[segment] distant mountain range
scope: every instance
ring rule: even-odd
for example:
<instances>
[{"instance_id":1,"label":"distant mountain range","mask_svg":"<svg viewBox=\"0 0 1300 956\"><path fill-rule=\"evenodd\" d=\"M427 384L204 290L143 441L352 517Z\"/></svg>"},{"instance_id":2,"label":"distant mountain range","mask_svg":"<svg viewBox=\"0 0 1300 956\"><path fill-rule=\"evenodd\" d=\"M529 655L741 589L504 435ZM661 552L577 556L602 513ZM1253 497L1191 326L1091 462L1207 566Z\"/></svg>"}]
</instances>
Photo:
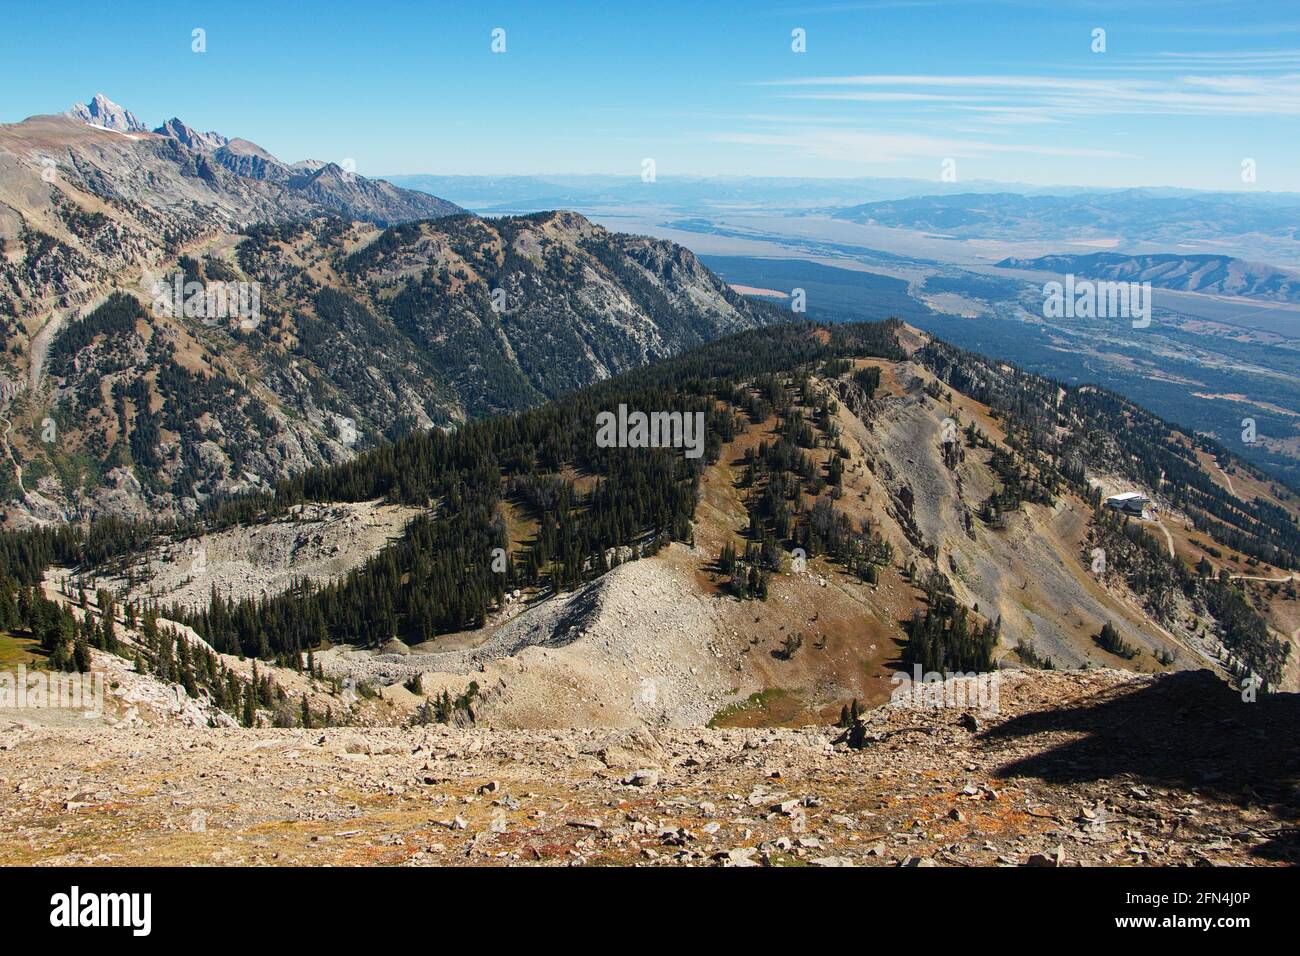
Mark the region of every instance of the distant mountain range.
<instances>
[{"instance_id":1,"label":"distant mountain range","mask_svg":"<svg viewBox=\"0 0 1300 956\"><path fill-rule=\"evenodd\" d=\"M1227 256L1159 254L1155 255L1126 255L1110 253L1097 253L1086 255L1050 255L1032 259L1008 258L996 263L999 267L1049 272L1060 274L1072 273L1081 278L1151 283L1156 288L1230 296L1237 296L1300 304L1300 275L1262 263L1251 262Z\"/></svg>"},{"instance_id":2,"label":"distant mountain range","mask_svg":"<svg viewBox=\"0 0 1300 956\"><path fill-rule=\"evenodd\" d=\"M824 178L658 175L651 183L636 175L505 175L499 176L415 174L386 176L395 184L451 198L458 203L479 212L529 212L555 208L586 209L630 204L668 206L683 210L695 210L755 207L786 209L825 209L866 202L978 189L991 192L1012 188L1024 194L1051 192L1067 195L1080 190L1069 187L1052 187L973 181L958 186L931 180L899 178Z\"/></svg>"},{"instance_id":3,"label":"distant mountain range","mask_svg":"<svg viewBox=\"0 0 1300 956\"><path fill-rule=\"evenodd\" d=\"M1198 243L1228 236L1260 235L1294 241L1300 238L1300 198L1292 194L1201 193L1169 190L1134 189L1130 190L1081 192L1070 195L1030 195L1008 192L923 196L857 205L837 211L836 217L855 222L942 233L961 238L987 238L1021 241L1040 239L1118 238L1131 241L1181 242L1193 236Z\"/></svg>"}]
</instances>

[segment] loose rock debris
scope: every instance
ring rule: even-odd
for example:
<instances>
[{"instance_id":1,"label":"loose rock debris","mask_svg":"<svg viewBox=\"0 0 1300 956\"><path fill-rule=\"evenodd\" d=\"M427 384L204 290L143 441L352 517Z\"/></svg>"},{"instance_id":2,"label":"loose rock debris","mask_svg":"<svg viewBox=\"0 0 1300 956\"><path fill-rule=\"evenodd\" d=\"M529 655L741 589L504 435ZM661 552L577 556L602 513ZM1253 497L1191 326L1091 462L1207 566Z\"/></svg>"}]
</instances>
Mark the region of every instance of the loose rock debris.
<instances>
[{"instance_id":1,"label":"loose rock debris","mask_svg":"<svg viewBox=\"0 0 1300 956\"><path fill-rule=\"evenodd\" d=\"M37 726L0 718L0 864L357 864L822 866L1295 864L1297 857L1296 701L1288 694L1249 704L1205 672L1152 676L1115 671L1008 673L998 714L980 714L978 732L953 709L877 708L861 718L860 747L850 747L838 728L736 730L506 731L442 727L302 730Z\"/></svg>"}]
</instances>

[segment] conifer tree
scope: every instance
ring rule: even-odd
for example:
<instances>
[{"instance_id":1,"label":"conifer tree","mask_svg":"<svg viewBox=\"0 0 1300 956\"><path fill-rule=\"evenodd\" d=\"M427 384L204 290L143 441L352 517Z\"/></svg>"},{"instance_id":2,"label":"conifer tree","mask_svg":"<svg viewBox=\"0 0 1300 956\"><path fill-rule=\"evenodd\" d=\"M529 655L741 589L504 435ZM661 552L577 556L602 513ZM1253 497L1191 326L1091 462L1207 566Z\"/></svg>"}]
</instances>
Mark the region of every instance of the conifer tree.
<instances>
[{"instance_id":1,"label":"conifer tree","mask_svg":"<svg viewBox=\"0 0 1300 956\"><path fill-rule=\"evenodd\" d=\"M83 673L89 672L91 668L91 659L90 648L84 638L79 638L74 645L72 664L72 669L78 672Z\"/></svg>"}]
</instances>

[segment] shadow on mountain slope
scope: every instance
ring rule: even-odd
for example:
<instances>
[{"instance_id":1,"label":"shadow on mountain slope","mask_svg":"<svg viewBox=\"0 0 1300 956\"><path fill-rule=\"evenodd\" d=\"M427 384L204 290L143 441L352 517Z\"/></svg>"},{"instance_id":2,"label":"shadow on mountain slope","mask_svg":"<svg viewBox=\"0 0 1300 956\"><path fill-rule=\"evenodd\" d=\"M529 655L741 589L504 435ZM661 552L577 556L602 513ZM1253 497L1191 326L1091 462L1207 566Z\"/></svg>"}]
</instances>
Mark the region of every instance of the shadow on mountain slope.
<instances>
[{"instance_id":1,"label":"shadow on mountain slope","mask_svg":"<svg viewBox=\"0 0 1300 956\"><path fill-rule=\"evenodd\" d=\"M1244 703L1240 694L1205 670L1171 673L1153 682L1126 686L1057 707L1012 718L980 735L983 744L994 752L1026 738L1059 735L1066 739L1042 752L1001 766L999 777L1033 777L1060 784L1122 778L1229 802L1267 814L1272 820L1258 831L1271 837L1257 852L1263 858L1300 862L1300 694L1261 695L1254 703Z\"/></svg>"}]
</instances>

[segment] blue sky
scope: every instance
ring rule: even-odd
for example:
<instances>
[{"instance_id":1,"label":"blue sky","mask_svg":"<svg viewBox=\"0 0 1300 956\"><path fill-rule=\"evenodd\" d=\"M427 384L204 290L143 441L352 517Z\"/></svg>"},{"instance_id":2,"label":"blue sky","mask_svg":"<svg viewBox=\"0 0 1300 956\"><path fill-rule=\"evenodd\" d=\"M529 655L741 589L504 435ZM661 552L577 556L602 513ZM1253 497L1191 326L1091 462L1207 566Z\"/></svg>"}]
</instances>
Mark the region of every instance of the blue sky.
<instances>
[{"instance_id":1,"label":"blue sky","mask_svg":"<svg viewBox=\"0 0 1300 956\"><path fill-rule=\"evenodd\" d=\"M643 158L654 158L658 174L938 177L949 158L958 179L1111 186L1168 185L1231 190L1300 191L1300 4L1231 2L995 3L924 0L871 2L459 3L424 2L278 3L52 3L6 3L0 18L0 121L13 122L35 113L58 112L100 90L153 126L174 114L195 126L252 139L285 160L352 158L362 174L640 173ZM206 30L207 53L191 53L192 29ZM492 29L505 29L506 53L492 53ZM791 30L806 30L806 53L793 53ZM1254 159L1255 183L1242 182L1242 161ZM1105 30L1105 52L1092 52L1096 28Z\"/></svg>"}]
</instances>

